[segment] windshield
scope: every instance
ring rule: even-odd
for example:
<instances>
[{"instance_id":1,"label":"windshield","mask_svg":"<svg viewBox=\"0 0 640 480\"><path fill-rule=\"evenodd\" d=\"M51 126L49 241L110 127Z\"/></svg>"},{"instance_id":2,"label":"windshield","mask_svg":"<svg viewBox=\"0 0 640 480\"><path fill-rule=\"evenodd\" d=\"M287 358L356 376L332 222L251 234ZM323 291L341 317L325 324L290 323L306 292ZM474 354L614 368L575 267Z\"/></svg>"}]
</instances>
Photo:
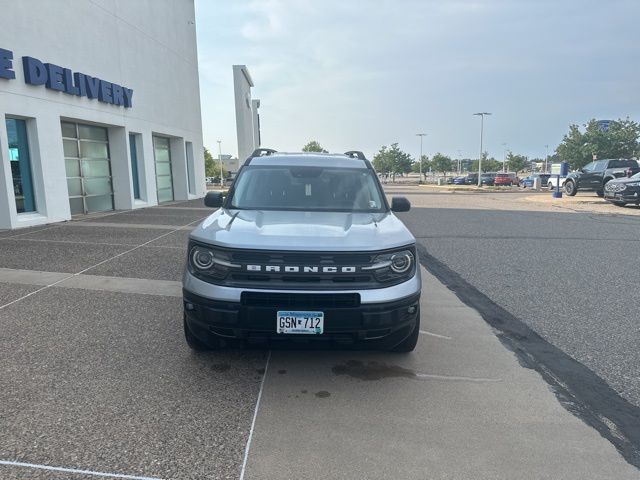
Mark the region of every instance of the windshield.
<instances>
[{"instance_id":1,"label":"windshield","mask_svg":"<svg viewBox=\"0 0 640 480\"><path fill-rule=\"evenodd\" d=\"M360 168L353 169L341 168L282 166L250 166L243 168L235 183L227 208L240 209L322 211L365 212L381 212L386 210L382 195L372 170Z\"/></svg>"}]
</instances>

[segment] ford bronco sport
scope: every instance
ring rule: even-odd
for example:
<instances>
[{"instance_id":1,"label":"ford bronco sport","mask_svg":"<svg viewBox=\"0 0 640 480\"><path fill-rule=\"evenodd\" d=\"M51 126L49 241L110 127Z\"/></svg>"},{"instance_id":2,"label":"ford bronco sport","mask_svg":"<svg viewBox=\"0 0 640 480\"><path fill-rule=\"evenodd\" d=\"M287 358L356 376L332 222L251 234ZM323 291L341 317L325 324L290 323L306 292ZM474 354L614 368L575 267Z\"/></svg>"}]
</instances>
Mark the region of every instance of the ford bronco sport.
<instances>
[{"instance_id":1,"label":"ford bronco sport","mask_svg":"<svg viewBox=\"0 0 640 480\"><path fill-rule=\"evenodd\" d=\"M413 351L419 335L421 282L414 237L393 212L409 211L410 205L406 198L395 196L389 206L376 174L362 152L349 152L345 154L281 153L268 149L258 149L244 164L225 198L219 192L208 192L204 205L220 208L207 218L190 234L187 265L183 278L184 328L187 344L195 350L215 349L240 342L272 345L277 343L382 349L404 352Z\"/></svg>"}]
</instances>

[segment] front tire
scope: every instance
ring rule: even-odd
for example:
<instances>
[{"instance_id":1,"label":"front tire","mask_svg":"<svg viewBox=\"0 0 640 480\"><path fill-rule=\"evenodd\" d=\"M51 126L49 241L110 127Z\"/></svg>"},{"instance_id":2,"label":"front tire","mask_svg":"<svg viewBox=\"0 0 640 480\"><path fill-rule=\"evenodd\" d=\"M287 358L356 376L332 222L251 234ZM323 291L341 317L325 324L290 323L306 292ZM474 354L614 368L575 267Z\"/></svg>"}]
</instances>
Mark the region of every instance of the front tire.
<instances>
[{"instance_id":1,"label":"front tire","mask_svg":"<svg viewBox=\"0 0 640 480\"><path fill-rule=\"evenodd\" d=\"M578 190L576 185L574 181L566 181L564 185L564 189L566 194L569 196L575 196Z\"/></svg>"},{"instance_id":2,"label":"front tire","mask_svg":"<svg viewBox=\"0 0 640 480\"><path fill-rule=\"evenodd\" d=\"M419 336L420 330L420 309L418 308L417 316L415 325L413 330L409 336L401 342L389 350L392 352L405 353L412 352L415 348L417 344Z\"/></svg>"},{"instance_id":3,"label":"front tire","mask_svg":"<svg viewBox=\"0 0 640 480\"><path fill-rule=\"evenodd\" d=\"M610 202L619 207L624 207L628 204L625 202Z\"/></svg>"}]
</instances>

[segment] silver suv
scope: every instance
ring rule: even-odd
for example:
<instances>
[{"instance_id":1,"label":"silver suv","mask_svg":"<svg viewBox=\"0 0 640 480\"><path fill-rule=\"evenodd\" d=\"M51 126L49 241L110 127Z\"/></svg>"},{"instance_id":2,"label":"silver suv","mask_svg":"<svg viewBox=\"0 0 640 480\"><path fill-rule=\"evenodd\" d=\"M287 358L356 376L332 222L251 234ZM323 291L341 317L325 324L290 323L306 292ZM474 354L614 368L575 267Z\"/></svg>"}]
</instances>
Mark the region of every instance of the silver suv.
<instances>
[{"instance_id":1,"label":"silver suv","mask_svg":"<svg viewBox=\"0 0 640 480\"><path fill-rule=\"evenodd\" d=\"M279 153L269 149L258 149L244 164L225 198L219 192L208 192L204 201L208 207L221 207L201 223L190 235L187 266L183 277L184 327L187 343L195 350L217 349L238 342L269 344L294 344L385 349L404 352L412 351L417 343L420 320L419 302L421 287L414 237L393 213L408 211L411 206L406 198L394 197L389 207L373 167L360 151L337 154Z\"/></svg>"}]
</instances>

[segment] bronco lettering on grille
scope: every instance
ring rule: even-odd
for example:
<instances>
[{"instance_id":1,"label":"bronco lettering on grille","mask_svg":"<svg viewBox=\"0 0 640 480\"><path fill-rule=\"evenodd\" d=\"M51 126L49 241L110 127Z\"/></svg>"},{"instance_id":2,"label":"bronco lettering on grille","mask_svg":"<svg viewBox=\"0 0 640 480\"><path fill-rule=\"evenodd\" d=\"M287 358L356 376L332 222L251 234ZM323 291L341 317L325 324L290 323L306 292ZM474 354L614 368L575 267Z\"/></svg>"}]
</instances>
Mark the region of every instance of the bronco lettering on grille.
<instances>
[{"instance_id":1,"label":"bronco lettering on grille","mask_svg":"<svg viewBox=\"0 0 640 480\"><path fill-rule=\"evenodd\" d=\"M338 267L334 266L325 266L321 267L317 266L292 266L270 265L246 265L245 268L247 272L290 273L356 273L358 267L352 266L342 266Z\"/></svg>"}]
</instances>

